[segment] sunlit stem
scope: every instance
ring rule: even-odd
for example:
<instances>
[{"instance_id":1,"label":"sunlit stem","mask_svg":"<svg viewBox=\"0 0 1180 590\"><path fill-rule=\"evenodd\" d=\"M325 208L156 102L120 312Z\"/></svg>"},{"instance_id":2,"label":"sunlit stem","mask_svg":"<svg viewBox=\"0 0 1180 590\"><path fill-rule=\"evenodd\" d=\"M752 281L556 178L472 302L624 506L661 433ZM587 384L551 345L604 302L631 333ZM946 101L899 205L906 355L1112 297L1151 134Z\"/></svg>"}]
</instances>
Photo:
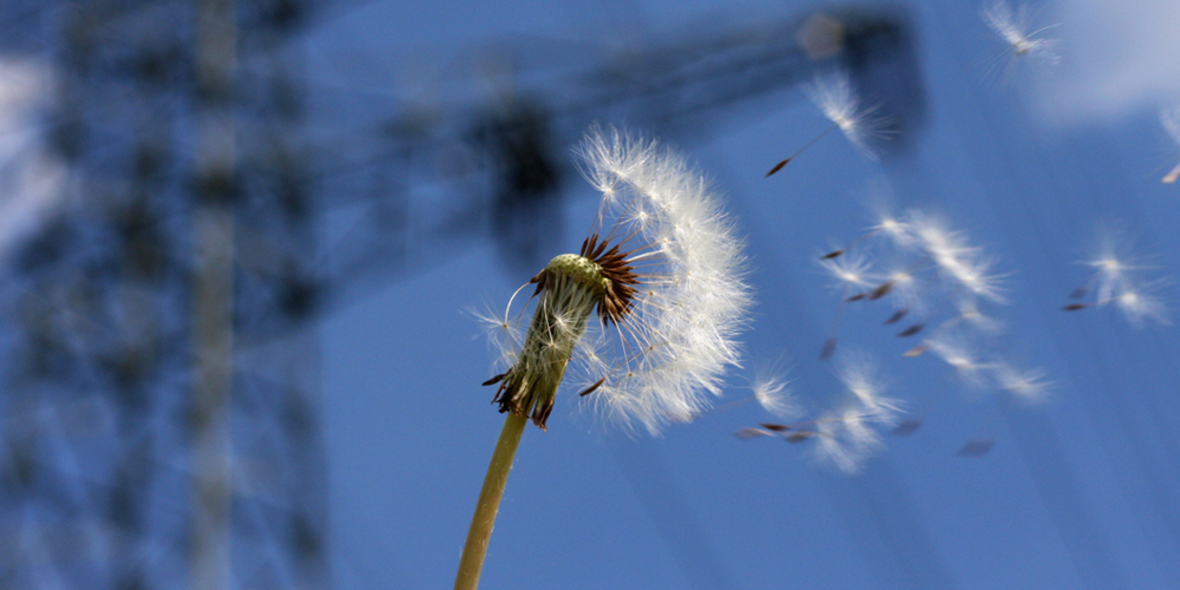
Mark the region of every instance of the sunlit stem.
<instances>
[{"instance_id":1,"label":"sunlit stem","mask_svg":"<svg viewBox=\"0 0 1180 590\"><path fill-rule=\"evenodd\" d=\"M473 590L477 588L499 507L511 468L528 418L509 413L498 440L482 487L463 551L454 587L457 590Z\"/></svg>"}]
</instances>

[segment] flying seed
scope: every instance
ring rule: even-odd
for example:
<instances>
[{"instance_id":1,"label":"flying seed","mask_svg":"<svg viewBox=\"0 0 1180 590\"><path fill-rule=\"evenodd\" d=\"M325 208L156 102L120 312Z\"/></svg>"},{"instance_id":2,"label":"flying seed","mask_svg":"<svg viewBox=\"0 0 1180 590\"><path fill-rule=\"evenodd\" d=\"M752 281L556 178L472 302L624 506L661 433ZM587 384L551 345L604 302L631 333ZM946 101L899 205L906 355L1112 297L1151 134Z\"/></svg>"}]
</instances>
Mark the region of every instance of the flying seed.
<instances>
[{"instance_id":1,"label":"flying seed","mask_svg":"<svg viewBox=\"0 0 1180 590\"><path fill-rule=\"evenodd\" d=\"M895 436L907 436L915 432L922 424L922 420L917 418L911 418L907 419L903 419L892 429L891 434Z\"/></svg>"},{"instance_id":2,"label":"flying seed","mask_svg":"<svg viewBox=\"0 0 1180 590\"><path fill-rule=\"evenodd\" d=\"M920 324L915 324L897 334L898 337L908 337L916 334L924 328L924 324L918 323Z\"/></svg>"},{"instance_id":3,"label":"flying seed","mask_svg":"<svg viewBox=\"0 0 1180 590\"><path fill-rule=\"evenodd\" d=\"M994 447L995 439L976 438L968 441L963 446L956 454L956 456L963 457L978 457L986 454Z\"/></svg>"},{"instance_id":4,"label":"flying seed","mask_svg":"<svg viewBox=\"0 0 1180 590\"><path fill-rule=\"evenodd\" d=\"M593 392L605 383L606 377L602 378L593 384L585 390L578 395L581 396L585 396Z\"/></svg>"},{"instance_id":5,"label":"flying seed","mask_svg":"<svg viewBox=\"0 0 1180 590\"><path fill-rule=\"evenodd\" d=\"M784 437L785 441L793 444L801 442L809 439L819 433L812 431L805 431L796 431Z\"/></svg>"},{"instance_id":6,"label":"flying seed","mask_svg":"<svg viewBox=\"0 0 1180 590\"><path fill-rule=\"evenodd\" d=\"M774 166L765 176L768 177L774 174L780 170L789 163L792 158L787 158Z\"/></svg>"},{"instance_id":7,"label":"flying seed","mask_svg":"<svg viewBox=\"0 0 1180 590\"><path fill-rule=\"evenodd\" d=\"M826 360L830 358L834 352L837 344L837 338L830 338L825 341L819 357L820 360Z\"/></svg>"}]
</instances>

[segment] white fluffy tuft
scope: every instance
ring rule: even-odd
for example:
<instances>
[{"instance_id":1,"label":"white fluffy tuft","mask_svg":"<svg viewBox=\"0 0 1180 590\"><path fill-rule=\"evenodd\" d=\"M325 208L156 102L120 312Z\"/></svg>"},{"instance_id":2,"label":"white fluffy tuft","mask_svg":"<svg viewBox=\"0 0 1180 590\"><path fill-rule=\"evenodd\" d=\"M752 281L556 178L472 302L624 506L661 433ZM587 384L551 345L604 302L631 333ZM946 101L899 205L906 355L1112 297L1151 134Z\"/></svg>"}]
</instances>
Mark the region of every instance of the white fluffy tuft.
<instances>
[{"instance_id":1,"label":"white fluffy tuft","mask_svg":"<svg viewBox=\"0 0 1180 590\"><path fill-rule=\"evenodd\" d=\"M652 141L631 136L617 130L592 128L580 150L588 179L604 194L597 226L617 237L627 237L628 249L637 249L629 258L643 277L633 310L616 326L598 326L605 334L588 337L600 347L599 357L613 358L604 384L592 395L607 415L628 425L642 425L655 434L672 416L698 414L709 406L711 396L718 394L725 367L738 365L740 358L737 336L745 327L751 302L750 289L744 281L745 261L742 244L707 180L689 168L683 158ZM586 380L595 381L602 377L601 367L587 366L575 358Z\"/></svg>"}]
</instances>

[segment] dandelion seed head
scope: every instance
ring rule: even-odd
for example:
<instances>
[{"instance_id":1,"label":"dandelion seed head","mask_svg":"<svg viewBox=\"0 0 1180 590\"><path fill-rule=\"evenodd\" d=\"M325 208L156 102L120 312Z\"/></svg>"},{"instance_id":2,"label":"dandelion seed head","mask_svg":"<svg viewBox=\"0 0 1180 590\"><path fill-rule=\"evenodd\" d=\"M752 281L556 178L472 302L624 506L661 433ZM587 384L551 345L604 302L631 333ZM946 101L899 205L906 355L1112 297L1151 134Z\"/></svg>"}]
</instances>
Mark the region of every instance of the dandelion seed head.
<instances>
[{"instance_id":1,"label":"dandelion seed head","mask_svg":"<svg viewBox=\"0 0 1180 590\"><path fill-rule=\"evenodd\" d=\"M744 281L745 261L742 243L706 180L690 169L681 157L651 141L614 130L593 128L579 150L583 173L603 195L598 214L579 254L558 255L531 283L537 284L535 311L516 363L509 369L497 398L503 411L524 412L533 407L534 422L543 427L555 392L569 363L573 376L571 381L594 388L587 398L606 417L629 427L642 425L654 434L667 422L698 415L719 392L723 371L741 360L737 338L746 325L751 291ZM542 388L545 407L528 400ZM593 309L598 311L598 321L586 321Z\"/></svg>"}]
</instances>

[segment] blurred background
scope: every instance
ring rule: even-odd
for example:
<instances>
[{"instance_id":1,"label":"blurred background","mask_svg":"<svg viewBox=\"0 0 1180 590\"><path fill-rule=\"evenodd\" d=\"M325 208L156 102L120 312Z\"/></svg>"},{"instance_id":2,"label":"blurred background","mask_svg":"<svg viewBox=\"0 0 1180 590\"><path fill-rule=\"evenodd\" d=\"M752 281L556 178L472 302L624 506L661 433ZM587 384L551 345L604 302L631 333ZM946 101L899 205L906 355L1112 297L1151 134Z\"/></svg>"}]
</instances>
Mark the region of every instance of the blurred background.
<instances>
[{"instance_id":1,"label":"blurred background","mask_svg":"<svg viewBox=\"0 0 1180 590\"><path fill-rule=\"evenodd\" d=\"M594 121L639 131L679 150L718 186L748 243L757 302L744 370L735 372L722 402L744 399L754 370L778 365L805 417L821 414L842 394L832 363L818 358L839 317L839 346L873 355L908 417L854 476L816 459L808 443L736 439L734 431L777 419L749 403L673 426L657 437L623 431L561 395L546 432L526 432L482 575L484 588L1167 588L1180 576L1180 339L1166 321L1131 322L1112 304L1062 312L1088 278L1106 227L1167 307L1179 309L1180 188L1160 181L1180 158L1159 113L1180 103L1180 5L1159 1L1045 0L1025 13L1061 59L1021 53L985 24L977 2L815 2L616 0L431 3L402 0L0 2L0 381L0 586L7 588L436 588L451 585L475 501L502 418L490 403L491 353L470 311L501 308L552 256L578 248L598 203L571 153ZM938 216L995 264L1006 300L979 311L1003 324L976 351L1044 370L1048 399L1034 406L973 381L934 355L903 356L915 343L882 324L890 309L842 304L816 259L863 236L881 205ZM817 76L840 72L885 126L870 158L833 132L772 177L765 172L830 126L805 92Z\"/></svg>"}]
</instances>

